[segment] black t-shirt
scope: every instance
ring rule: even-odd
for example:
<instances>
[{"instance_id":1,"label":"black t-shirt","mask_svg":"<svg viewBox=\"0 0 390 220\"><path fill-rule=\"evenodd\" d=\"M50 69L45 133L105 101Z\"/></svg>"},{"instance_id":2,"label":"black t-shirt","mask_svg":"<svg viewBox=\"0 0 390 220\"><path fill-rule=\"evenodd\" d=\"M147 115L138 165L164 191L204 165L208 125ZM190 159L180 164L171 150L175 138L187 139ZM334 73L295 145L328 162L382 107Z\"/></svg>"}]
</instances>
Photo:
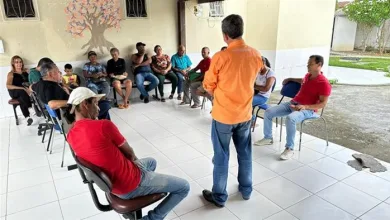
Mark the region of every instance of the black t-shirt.
<instances>
[{"instance_id":1,"label":"black t-shirt","mask_svg":"<svg viewBox=\"0 0 390 220\"><path fill-rule=\"evenodd\" d=\"M69 96L65 91L58 83L51 81L42 80L32 85L32 89L36 92L37 95L39 100L45 104L48 104L49 101L54 100L68 100Z\"/></svg>"},{"instance_id":2,"label":"black t-shirt","mask_svg":"<svg viewBox=\"0 0 390 220\"><path fill-rule=\"evenodd\" d=\"M116 61L116 63L114 59L110 59L107 63L107 72L108 74L121 75L125 72L126 72L125 60L121 58L120 58Z\"/></svg>"}]
</instances>

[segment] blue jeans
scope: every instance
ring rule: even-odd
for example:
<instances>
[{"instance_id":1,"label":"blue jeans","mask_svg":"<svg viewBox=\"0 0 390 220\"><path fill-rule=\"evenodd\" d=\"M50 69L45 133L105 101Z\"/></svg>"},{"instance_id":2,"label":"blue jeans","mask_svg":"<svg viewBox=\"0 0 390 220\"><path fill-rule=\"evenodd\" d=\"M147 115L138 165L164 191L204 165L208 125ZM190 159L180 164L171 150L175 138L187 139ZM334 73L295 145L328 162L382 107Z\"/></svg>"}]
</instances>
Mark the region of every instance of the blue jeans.
<instances>
[{"instance_id":1,"label":"blue jeans","mask_svg":"<svg viewBox=\"0 0 390 220\"><path fill-rule=\"evenodd\" d=\"M158 78L153 74L151 73L137 73L135 76L135 80L137 87L140 92L144 97L148 97L149 96L148 92L154 89L158 86L159 82ZM145 87L144 85L144 81L149 81L150 83L149 85Z\"/></svg>"},{"instance_id":2,"label":"blue jeans","mask_svg":"<svg viewBox=\"0 0 390 220\"><path fill-rule=\"evenodd\" d=\"M108 96L110 92L110 87L108 82L106 81L104 81L96 83L89 81L87 83L87 87L91 90L97 94L106 94L106 96Z\"/></svg>"},{"instance_id":3,"label":"blue jeans","mask_svg":"<svg viewBox=\"0 0 390 220\"><path fill-rule=\"evenodd\" d=\"M229 144L232 137L238 156L238 173L239 191L242 193L243 197L250 197L252 190L252 152L251 135L250 131L251 121L232 125L225 124L212 120L212 132L211 136L213 144L214 152L213 162L214 166L213 175L213 183L212 194L214 201L221 205L225 203L228 197L227 190L226 192L228 174L229 156Z\"/></svg>"},{"instance_id":4,"label":"blue jeans","mask_svg":"<svg viewBox=\"0 0 390 220\"><path fill-rule=\"evenodd\" d=\"M254 95L253 99L252 104L253 107L258 106L261 108L266 109L265 107L268 100L268 98L263 96L259 94L255 95ZM255 112L252 117L253 122L254 121L256 117Z\"/></svg>"},{"instance_id":5,"label":"blue jeans","mask_svg":"<svg viewBox=\"0 0 390 220\"><path fill-rule=\"evenodd\" d=\"M110 109L111 109L111 105L109 101L107 100L100 100L98 104L99 110L98 120L99 119L105 119L110 120L109 108Z\"/></svg>"},{"instance_id":6,"label":"blue jeans","mask_svg":"<svg viewBox=\"0 0 390 220\"><path fill-rule=\"evenodd\" d=\"M165 218L168 213L188 195L190 188L188 181L177 177L161 174L155 173L154 171L156 168L157 163L155 159L151 158L145 158L139 160L135 162L141 169L141 181L138 187L133 191L125 195L118 196L123 199L131 199L136 197L143 196L156 193L170 193L154 210L150 211L147 215L142 218L144 220L161 220Z\"/></svg>"},{"instance_id":7,"label":"blue jeans","mask_svg":"<svg viewBox=\"0 0 390 220\"><path fill-rule=\"evenodd\" d=\"M294 111L290 106L292 102L286 102L279 105L270 108L265 111L264 120L264 139L272 139L272 119L275 117L281 117L286 116L286 135L287 133L286 142L286 148L292 149L294 148L294 144L296 132L296 124L301 122L306 119L318 117L318 115L312 110Z\"/></svg>"},{"instance_id":8,"label":"blue jeans","mask_svg":"<svg viewBox=\"0 0 390 220\"><path fill-rule=\"evenodd\" d=\"M184 76L180 73L176 72L175 73L178 78L178 83L177 88L178 94L181 94L183 91L183 83L185 80Z\"/></svg>"}]
</instances>

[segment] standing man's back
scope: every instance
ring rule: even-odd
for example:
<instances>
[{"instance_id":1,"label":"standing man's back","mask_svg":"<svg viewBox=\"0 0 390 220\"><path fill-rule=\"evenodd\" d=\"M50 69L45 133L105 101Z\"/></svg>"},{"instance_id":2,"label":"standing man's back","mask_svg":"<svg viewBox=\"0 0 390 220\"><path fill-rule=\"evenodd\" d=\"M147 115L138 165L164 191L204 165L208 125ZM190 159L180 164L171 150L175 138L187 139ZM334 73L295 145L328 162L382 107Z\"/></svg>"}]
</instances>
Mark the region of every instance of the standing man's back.
<instances>
[{"instance_id":1,"label":"standing man's back","mask_svg":"<svg viewBox=\"0 0 390 220\"><path fill-rule=\"evenodd\" d=\"M219 207L223 207L227 199L228 195L226 189L227 183L229 156L229 145L232 138L238 154L239 169L238 174L239 190L246 201L250 198L252 190L252 149L250 129L251 121L252 100L254 91L254 85L257 74L263 66L261 55L254 49L246 45L242 38L244 25L241 16L237 15L231 15L222 20L222 29L224 40L228 45L228 49L218 53L212 58L211 66L205 76L203 83L204 88L210 95L214 96L213 108L212 137L214 152L213 162L214 166L213 177L213 186L212 191L204 190L203 195L205 199Z\"/></svg>"}]
</instances>

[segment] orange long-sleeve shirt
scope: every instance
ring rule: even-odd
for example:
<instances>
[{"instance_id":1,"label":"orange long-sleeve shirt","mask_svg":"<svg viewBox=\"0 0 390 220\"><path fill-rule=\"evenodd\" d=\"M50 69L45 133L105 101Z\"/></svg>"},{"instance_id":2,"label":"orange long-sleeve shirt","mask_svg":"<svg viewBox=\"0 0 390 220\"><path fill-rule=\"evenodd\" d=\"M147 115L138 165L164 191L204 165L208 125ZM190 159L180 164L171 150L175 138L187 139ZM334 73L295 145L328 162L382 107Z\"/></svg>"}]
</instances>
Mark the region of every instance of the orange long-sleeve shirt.
<instances>
[{"instance_id":1,"label":"orange long-sleeve shirt","mask_svg":"<svg viewBox=\"0 0 390 220\"><path fill-rule=\"evenodd\" d=\"M209 70L206 72L203 84L204 89L214 96L212 115L213 119L221 123L228 124L235 124L245 122L251 120L252 108L252 101L254 93L254 85L256 77L263 65L262 59L259 52L245 44L244 40L236 40L229 44L228 49L217 53L213 56Z\"/></svg>"}]
</instances>

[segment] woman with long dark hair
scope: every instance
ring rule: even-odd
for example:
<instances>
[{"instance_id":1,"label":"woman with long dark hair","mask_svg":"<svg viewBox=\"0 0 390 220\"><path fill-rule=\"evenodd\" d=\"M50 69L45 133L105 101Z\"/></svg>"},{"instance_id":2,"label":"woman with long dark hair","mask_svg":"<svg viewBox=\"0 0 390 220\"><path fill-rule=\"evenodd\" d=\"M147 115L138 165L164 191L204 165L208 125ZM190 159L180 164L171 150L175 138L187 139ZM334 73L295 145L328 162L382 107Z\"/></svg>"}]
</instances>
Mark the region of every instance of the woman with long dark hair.
<instances>
[{"instance_id":1,"label":"woman with long dark hair","mask_svg":"<svg viewBox=\"0 0 390 220\"><path fill-rule=\"evenodd\" d=\"M24 67L24 63L21 57L16 55L11 58L11 64L12 70L8 73L7 78L6 86L12 99L15 99L19 101L21 110L25 118L27 118L27 124L28 126L32 124L33 120L30 116L29 108L33 106L30 97L30 91L28 87L28 73Z\"/></svg>"}]
</instances>

